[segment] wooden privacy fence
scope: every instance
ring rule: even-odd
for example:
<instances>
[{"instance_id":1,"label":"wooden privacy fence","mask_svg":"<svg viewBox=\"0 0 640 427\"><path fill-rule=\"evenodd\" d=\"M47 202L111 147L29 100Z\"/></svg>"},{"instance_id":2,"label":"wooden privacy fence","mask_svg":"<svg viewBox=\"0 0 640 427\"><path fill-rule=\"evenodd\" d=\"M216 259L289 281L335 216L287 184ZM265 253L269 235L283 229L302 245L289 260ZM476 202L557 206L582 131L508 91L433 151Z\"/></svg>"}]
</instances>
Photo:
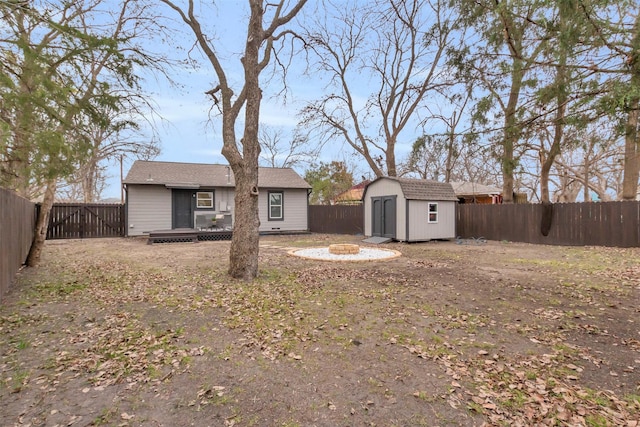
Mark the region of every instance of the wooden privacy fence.
<instances>
[{"instance_id":1,"label":"wooden privacy fence","mask_svg":"<svg viewBox=\"0 0 640 427\"><path fill-rule=\"evenodd\" d=\"M71 204L55 203L52 208L47 234L47 239L99 238L100 237L121 237L125 235L125 212L124 205L120 204Z\"/></svg>"},{"instance_id":2,"label":"wooden privacy fence","mask_svg":"<svg viewBox=\"0 0 640 427\"><path fill-rule=\"evenodd\" d=\"M461 204L457 206L456 234L464 238L475 237L484 237L490 240L504 240L540 244L585 246L590 245L621 247L640 247L640 201L621 201L619 202L600 202L553 204L547 217L550 221L546 237L541 231L544 207L540 204L488 205Z\"/></svg>"},{"instance_id":3,"label":"wooden privacy fence","mask_svg":"<svg viewBox=\"0 0 640 427\"><path fill-rule=\"evenodd\" d=\"M335 205L331 206L327 205L311 205L309 208L309 228L311 232L337 234L362 234L364 225L363 214L363 205L355 206Z\"/></svg>"},{"instance_id":4,"label":"wooden privacy fence","mask_svg":"<svg viewBox=\"0 0 640 427\"><path fill-rule=\"evenodd\" d=\"M8 190L0 187L0 302L11 285L17 272L26 260L34 236L36 212L36 205Z\"/></svg>"}]
</instances>

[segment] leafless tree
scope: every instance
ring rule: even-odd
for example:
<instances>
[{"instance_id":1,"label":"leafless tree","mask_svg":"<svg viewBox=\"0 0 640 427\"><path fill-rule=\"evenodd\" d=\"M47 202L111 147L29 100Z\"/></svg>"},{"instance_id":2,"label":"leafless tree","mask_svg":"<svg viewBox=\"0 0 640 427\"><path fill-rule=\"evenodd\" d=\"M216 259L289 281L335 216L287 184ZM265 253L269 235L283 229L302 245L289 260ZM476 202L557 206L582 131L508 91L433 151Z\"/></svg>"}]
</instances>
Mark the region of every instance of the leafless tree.
<instances>
[{"instance_id":1,"label":"leafless tree","mask_svg":"<svg viewBox=\"0 0 640 427\"><path fill-rule=\"evenodd\" d=\"M309 51L313 52L314 70L318 69L331 79L323 97L307 105L303 110L304 124L322 134L333 143L345 142L363 158L376 176L397 176L396 147L403 132L410 124L419 122L420 107L424 106L427 96L436 94L450 84L449 75L444 67L444 53L451 40L454 24L452 15L442 0L394 0L352 5L327 3L326 16L319 17L307 27L305 37ZM366 101L361 101L365 85L374 91L365 95Z\"/></svg>"},{"instance_id":2,"label":"leafless tree","mask_svg":"<svg viewBox=\"0 0 640 427\"><path fill-rule=\"evenodd\" d=\"M258 0L249 0L249 15L246 23L247 29L246 44L240 60L243 71L243 83L234 90L228 74L232 68L229 63L225 64L214 42L215 38L210 34L206 34L202 27L203 18L197 17L194 0L189 0L186 7L181 7L173 0L161 0L174 10L193 32L198 45L213 68L218 84L207 92L221 111L223 142L222 153L229 163L235 178L235 216L234 231L231 244L229 273L232 277L252 280L258 273L259 232L258 201L258 168L260 151L259 136L259 119L262 91L259 78L262 72L271 62L275 42L289 34L285 26L299 13L307 0L298 0L291 5L285 0L273 2ZM240 112L244 112L244 128L240 140L236 134L236 126Z\"/></svg>"},{"instance_id":3,"label":"leafless tree","mask_svg":"<svg viewBox=\"0 0 640 427\"><path fill-rule=\"evenodd\" d=\"M549 174L549 182L552 196L550 201L560 203L575 202L581 197L585 201L591 201L594 193L602 202L621 198L624 155L624 138L615 132L616 123L611 123L606 117L595 122L591 123L585 128L577 129L568 127L562 152L557 155ZM519 175L522 186L527 189L531 200L542 200L539 190L541 165L539 155L543 145L549 146L554 137L554 128L539 128L539 143L530 145L530 149L523 155Z\"/></svg>"},{"instance_id":4,"label":"leafless tree","mask_svg":"<svg viewBox=\"0 0 640 427\"><path fill-rule=\"evenodd\" d=\"M90 145L89 152L87 159L77 166L75 171L72 175L61 182L59 190L64 192L66 200L81 201L85 203L92 203L98 201L107 179L107 164L122 161L126 159L133 159L150 160L159 155L160 149L156 138L141 131L135 122L126 127L120 126L109 129L102 128L88 129Z\"/></svg>"},{"instance_id":5,"label":"leafless tree","mask_svg":"<svg viewBox=\"0 0 640 427\"><path fill-rule=\"evenodd\" d=\"M301 133L300 129L295 129L291 135L283 127L274 127L262 125L259 131L259 137L261 148L260 160L263 165L270 167L292 168L306 164L310 164L317 160L321 146L311 147L308 138L305 134Z\"/></svg>"}]
</instances>

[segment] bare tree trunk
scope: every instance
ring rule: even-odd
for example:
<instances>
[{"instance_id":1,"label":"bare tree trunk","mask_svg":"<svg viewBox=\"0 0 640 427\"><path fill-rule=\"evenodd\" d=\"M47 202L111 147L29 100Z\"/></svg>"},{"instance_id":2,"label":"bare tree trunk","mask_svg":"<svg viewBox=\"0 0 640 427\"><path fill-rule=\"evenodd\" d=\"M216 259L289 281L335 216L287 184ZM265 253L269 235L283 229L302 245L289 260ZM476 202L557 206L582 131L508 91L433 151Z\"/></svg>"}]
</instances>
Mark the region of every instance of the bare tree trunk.
<instances>
[{"instance_id":1,"label":"bare tree trunk","mask_svg":"<svg viewBox=\"0 0 640 427\"><path fill-rule=\"evenodd\" d=\"M57 183L56 179L52 179L47 182L43 200L41 205L39 214L36 223L36 228L30 250L27 259L26 264L31 267L36 266L39 262L46 238L50 215L53 203L54 202Z\"/></svg>"},{"instance_id":2,"label":"bare tree trunk","mask_svg":"<svg viewBox=\"0 0 640 427\"><path fill-rule=\"evenodd\" d=\"M262 2L258 0L250 0L251 14L248 26L248 34L244 57L242 61L245 73L245 88L247 96L245 110L245 124L242 142L243 151L242 160L230 163L235 175L236 184L235 203L235 221L230 253L229 273L232 277L247 280L255 278L258 273L259 241L258 188L258 162L260 151L260 147L258 139L261 92L259 81L260 67L260 45L263 39L262 28L263 15ZM227 155L223 148L223 154Z\"/></svg>"},{"instance_id":3,"label":"bare tree trunk","mask_svg":"<svg viewBox=\"0 0 640 427\"><path fill-rule=\"evenodd\" d=\"M514 202L514 172L516 165L516 160L514 157L514 147L518 140L520 135L520 126L517 122L517 112L518 102L524 76L524 65L520 59L513 59L513 69L511 73L511 88L509 98L505 112L505 124L503 142L502 172L503 174L503 203L509 204Z\"/></svg>"},{"instance_id":4,"label":"bare tree trunk","mask_svg":"<svg viewBox=\"0 0 640 427\"><path fill-rule=\"evenodd\" d=\"M567 100L566 85L566 56L561 52L560 64L558 65L556 79L556 90L559 91L556 97L557 100L556 115L554 122L554 137L550 149L546 156L541 156L542 160L540 181L541 199L541 203L550 203L549 186L549 179L550 171L554 163L556 158L561 153L561 143L564 133L566 104Z\"/></svg>"},{"instance_id":5,"label":"bare tree trunk","mask_svg":"<svg viewBox=\"0 0 640 427\"><path fill-rule=\"evenodd\" d=\"M457 124L456 115L457 117L457 113L454 109L452 116L449 136L445 169L445 182L450 182L453 166L454 145L455 141L455 131Z\"/></svg>"},{"instance_id":6,"label":"bare tree trunk","mask_svg":"<svg viewBox=\"0 0 640 427\"><path fill-rule=\"evenodd\" d=\"M629 107L625 132L624 174L622 196L623 200L635 200L638 193L638 182L640 175L640 138L638 138L638 131L639 101L636 97Z\"/></svg>"},{"instance_id":7,"label":"bare tree trunk","mask_svg":"<svg viewBox=\"0 0 640 427\"><path fill-rule=\"evenodd\" d=\"M634 94L629 102L627 120L625 130L625 146L623 186L622 195L623 200L633 200L637 197L638 191L638 183L640 172L640 133L638 129L639 121L640 95ZM629 66L631 75L630 83L632 88L636 88L640 86L640 16L637 16L634 28L634 36L631 45L631 50L628 55Z\"/></svg>"},{"instance_id":8,"label":"bare tree trunk","mask_svg":"<svg viewBox=\"0 0 640 427\"><path fill-rule=\"evenodd\" d=\"M96 202L96 194L97 172L96 174L97 166L97 160L93 157L87 161L87 162L81 170L81 179L84 203L92 203Z\"/></svg>"},{"instance_id":9,"label":"bare tree trunk","mask_svg":"<svg viewBox=\"0 0 640 427\"><path fill-rule=\"evenodd\" d=\"M255 175L255 178L247 178L236 181L235 206L235 218L234 227L230 251L229 266L228 274L232 277L245 280L250 280L256 277L258 272L259 240L258 196L257 181L257 169L255 173L249 172L251 175ZM245 167L241 173L247 172ZM256 184L251 185L252 181Z\"/></svg>"}]
</instances>

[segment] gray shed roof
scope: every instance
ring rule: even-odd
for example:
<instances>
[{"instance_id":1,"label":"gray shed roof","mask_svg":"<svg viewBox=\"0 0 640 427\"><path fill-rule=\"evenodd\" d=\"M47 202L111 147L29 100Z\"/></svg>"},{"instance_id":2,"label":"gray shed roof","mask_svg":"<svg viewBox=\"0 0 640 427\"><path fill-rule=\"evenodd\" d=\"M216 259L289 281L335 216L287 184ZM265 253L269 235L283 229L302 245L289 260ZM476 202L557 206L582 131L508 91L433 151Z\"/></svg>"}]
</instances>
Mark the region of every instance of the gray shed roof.
<instances>
[{"instance_id":1,"label":"gray shed roof","mask_svg":"<svg viewBox=\"0 0 640 427\"><path fill-rule=\"evenodd\" d=\"M235 181L230 167L226 165L153 161L146 161L136 160L122 183L127 184L163 185L169 187L195 188L204 187L235 187ZM260 167L258 172L259 188L292 188L307 189L311 186L291 168L272 168Z\"/></svg>"},{"instance_id":2,"label":"gray shed roof","mask_svg":"<svg viewBox=\"0 0 640 427\"><path fill-rule=\"evenodd\" d=\"M388 179L396 181L399 183L405 198L411 200L451 201L457 201L457 198L450 183L445 183L429 180L416 179L392 177L381 177L369 184L370 185L381 179Z\"/></svg>"}]
</instances>

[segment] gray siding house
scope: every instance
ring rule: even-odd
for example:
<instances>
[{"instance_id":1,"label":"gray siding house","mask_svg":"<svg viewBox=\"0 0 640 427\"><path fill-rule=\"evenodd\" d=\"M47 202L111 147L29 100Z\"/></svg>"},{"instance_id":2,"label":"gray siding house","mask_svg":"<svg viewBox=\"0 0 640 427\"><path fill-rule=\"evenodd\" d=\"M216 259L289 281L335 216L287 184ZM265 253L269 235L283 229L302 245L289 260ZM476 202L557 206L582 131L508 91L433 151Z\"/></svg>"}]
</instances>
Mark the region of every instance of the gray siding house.
<instances>
[{"instance_id":1,"label":"gray siding house","mask_svg":"<svg viewBox=\"0 0 640 427\"><path fill-rule=\"evenodd\" d=\"M152 231L185 228L197 228L214 217L222 218L227 226L232 226L234 215L234 197L235 181L230 167L225 165L145 161L135 161L123 182L126 194L127 228L127 236L147 235ZM260 232L308 231L308 194L311 187L291 168L259 168L259 206Z\"/></svg>"},{"instance_id":2,"label":"gray siding house","mask_svg":"<svg viewBox=\"0 0 640 427\"><path fill-rule=\"evenodd\" d=\"M368 185L363 193L364 215L364 236L372 236L387 237L399 241L412 242L455 238L455 211L457 199L451 184L434 181L391 177L380 177Z\"/></svg>"}]
</instances>

